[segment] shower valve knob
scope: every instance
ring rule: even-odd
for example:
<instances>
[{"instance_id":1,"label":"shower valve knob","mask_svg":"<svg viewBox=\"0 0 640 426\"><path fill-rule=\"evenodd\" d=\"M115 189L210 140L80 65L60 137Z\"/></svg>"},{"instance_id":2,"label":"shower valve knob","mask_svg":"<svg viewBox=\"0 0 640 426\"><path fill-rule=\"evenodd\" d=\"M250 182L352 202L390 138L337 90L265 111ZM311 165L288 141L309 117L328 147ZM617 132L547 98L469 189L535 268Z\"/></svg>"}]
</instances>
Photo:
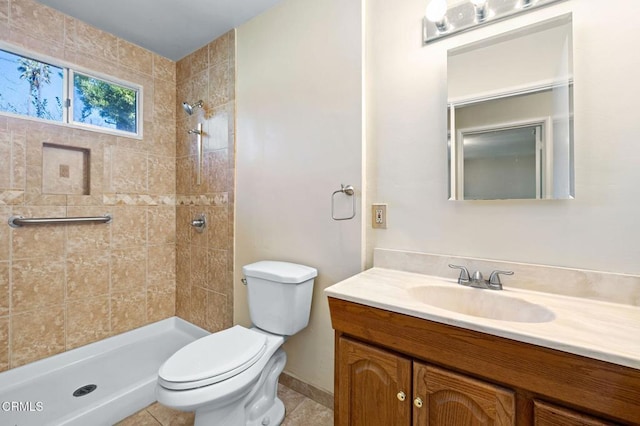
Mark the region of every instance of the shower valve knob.
<instances>
[{"instance_id":1,"label":"shower valve knob","mask_svg":"<svg viewBox=\"0 0 640 426\"><path fill-rule=\"evenodd\" d=\"M204 229L206 226L206 218L204 214L205 213L201 214L195 219L191 221L191 226L193 226L197 232L201 233Z\"/></svg>"}]
</instances>

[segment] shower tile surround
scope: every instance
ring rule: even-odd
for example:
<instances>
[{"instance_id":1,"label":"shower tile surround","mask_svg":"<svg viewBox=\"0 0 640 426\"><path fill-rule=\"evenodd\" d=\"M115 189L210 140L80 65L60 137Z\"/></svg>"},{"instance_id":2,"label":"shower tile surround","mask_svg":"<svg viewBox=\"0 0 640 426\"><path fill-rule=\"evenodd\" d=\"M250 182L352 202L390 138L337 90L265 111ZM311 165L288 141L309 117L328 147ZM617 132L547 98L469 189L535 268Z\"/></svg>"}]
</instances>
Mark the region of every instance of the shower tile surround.
<instances>
[{"instance_id":1,"label":"shower tile surround","mask_svg":"<svg viewBox=\"0 0 640 426\"><path fill-rule=\"evenodd\" d=\"M233 232L235 127L235 32L231 31L177 62L176 133L176 214L177 262L176 315L212 332L233 326ZM188 130L196 128L199 122L203 125L202 181L198 186L196 182L197 154L196 135L188 134ZM206 215L207 225L202 233L197 232L190 224L201 212ZM194 108L192 115L188 115L182 108L182 102L194 103L203 100L203 108Z\"/></svg>"},{"instance_id":2,"label":"shower tile surround","mask_svg":"<svg viewBox=\"0 0 640 426\"><path fill-rule=\"evenodd\" d=\"M212 332L231 326L233 301L232 284L234 153L234 34L233 30L176 63L30 0L0 1L0 38L19 47L143 85L144 139L140 140L62 127L58 125L0 116L0 217L89 216L112 213L115 219L111 225L47 226L15 229L0 226L0 372L177 314ZM64 173L63 168L43 168L43 148L43 144L88 151L89 195L43 193L43 170ZM196 140L185 132L199 121L204 125L203 183L195 185ZM202 234L195 233L189 223L200 212L207 214L208 226ZM181 102L203 99L205 106L189 116L182 111Z\"/></svg>"}]
</instances>

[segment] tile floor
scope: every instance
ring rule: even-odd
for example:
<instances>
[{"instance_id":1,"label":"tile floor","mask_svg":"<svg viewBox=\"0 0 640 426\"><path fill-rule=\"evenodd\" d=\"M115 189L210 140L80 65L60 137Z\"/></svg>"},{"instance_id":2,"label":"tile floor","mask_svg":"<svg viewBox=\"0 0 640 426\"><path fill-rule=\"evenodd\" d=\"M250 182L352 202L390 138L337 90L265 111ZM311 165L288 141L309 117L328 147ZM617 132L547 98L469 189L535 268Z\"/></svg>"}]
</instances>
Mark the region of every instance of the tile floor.
<instances>
[{"instance_id":1,"label":"tile floor","mask_svg":"<svg viewBox=\"0 0 640 426\"><path fill-rule=\"evenodd\" d=\"M279 384L278 387L278 394L284 403L286 411L286 416L281 426L333 426L333 411L330 409L314 401L291 389ZM156 402L148 407L129 417L118 423L117 426L189 426L193 425L194 421L193 413L188 413L175 410L165 407Z\"/></svg>"}]
</instances>

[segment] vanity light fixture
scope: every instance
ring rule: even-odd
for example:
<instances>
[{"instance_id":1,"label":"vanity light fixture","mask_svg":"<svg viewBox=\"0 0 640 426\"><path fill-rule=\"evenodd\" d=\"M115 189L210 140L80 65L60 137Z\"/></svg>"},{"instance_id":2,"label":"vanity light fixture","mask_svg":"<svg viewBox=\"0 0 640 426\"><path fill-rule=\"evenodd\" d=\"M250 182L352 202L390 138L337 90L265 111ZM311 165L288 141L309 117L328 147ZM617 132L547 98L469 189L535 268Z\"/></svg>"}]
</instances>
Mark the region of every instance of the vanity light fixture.
<instances>
[{"instance_id":1,"label":"vanity light fixture","mask_svg":"<svg viewBox=\"0 0 640 426\"><path fill-rule=\"evenodd\" d=\"M466 31L516 15L566 0L471 0L448 7L447 0L429 0L423 22L423 45L427 44L460 32Z\"/></svg>"}]
</instances>

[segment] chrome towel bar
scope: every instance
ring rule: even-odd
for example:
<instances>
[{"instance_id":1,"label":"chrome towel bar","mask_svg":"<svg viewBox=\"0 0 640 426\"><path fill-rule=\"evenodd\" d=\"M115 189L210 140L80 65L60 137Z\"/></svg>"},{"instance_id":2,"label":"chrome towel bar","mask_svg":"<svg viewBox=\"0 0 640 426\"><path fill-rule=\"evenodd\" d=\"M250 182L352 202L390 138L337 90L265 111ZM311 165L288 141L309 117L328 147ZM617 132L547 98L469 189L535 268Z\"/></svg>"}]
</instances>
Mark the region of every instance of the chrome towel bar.
<instances>
[{"instance_id":1,"label":"chrome towel bar","mask_svg":"<svg viewBox=\"0 0 640 426\"><path fill-rule=\"evenodd\" d=\"M105 214L104 216L88 217L71 217L49 218L24 218L21 216L11 216L8 221L9 226L16 228L27 225L36 225L59 224L97 223L108 223L112 222L112 214Z\"/></svg>"}]
</instances>

